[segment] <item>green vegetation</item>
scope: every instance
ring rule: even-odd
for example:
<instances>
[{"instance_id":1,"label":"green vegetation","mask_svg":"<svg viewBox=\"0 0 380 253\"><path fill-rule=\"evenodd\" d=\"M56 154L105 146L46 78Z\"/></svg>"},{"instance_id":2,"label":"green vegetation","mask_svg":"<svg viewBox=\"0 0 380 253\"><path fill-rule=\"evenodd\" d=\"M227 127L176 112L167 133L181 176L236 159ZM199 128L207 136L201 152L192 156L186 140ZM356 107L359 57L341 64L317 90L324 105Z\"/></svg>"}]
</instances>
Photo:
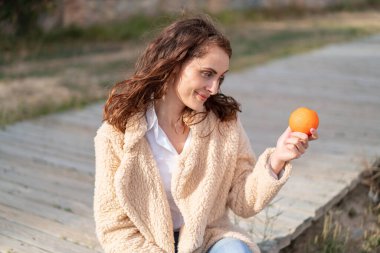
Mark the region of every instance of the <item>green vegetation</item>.
<instances>
[{"instance_id":1,"label":"green vegetation","mask_svg":"<svg viewBox=\"0 0 380 253\"><path fill-rule=\"evenodd\" d=\"M69 109L77 108L81 108L90 103L99 102L103 98L94 98L73 96L67 100L58 102L54 101L54 98L45 98L45 102L41 102L36 105L32 107L22 101L18 103L18 107L14 110L8 111L0 110L0 127L2 128L6 125L10 123L25 119L31 118L52 113L65 111Z\"/></svg>"},{"instance_id":2,"label":"green vegetation","mask_svg":"<svg viewBox=\"0 0 380 253\"><path fill-rule=\"evenodd\" d=\"M130 17L127 21L117 21L110 23L100 24L85 28L81 28L74 26L57 30L47 33L45 38L47 42L55 42L64 40L91 41L114 41L135 40L143 35L147 32L151 32L156 27L169 23L173 18L171 15L163 16L152 16L152 17L141 15Z\"/></svg>"},{"instance_id":3,"label":"green vegetation","mask_svg":"<svg viewBox=\"0 0 380 253\"><path fill-rule=\"evenodd\" d=\"M20 120L75 107L79 107L105 98L111 85L125 78L133 71L133 67L138 55L144 48L148 40L163 27L174 19L176 15L163 15L152 17L139 15L123 21L97 25L86 28L70 27L59 29L44 33L40 32L30 33L26 36L15 35L11 36L0 35L0 125L5 125ZM380 13L371 10L361 11L341 11L347 7L326 11L307 11L297 8L267 11L248 10L242 11L227 11L211 16L231 40L233 51L231 69L235 71L265 63L274 59L311 50L327 44L351 40L380 32Z\"/></svg>"},{"instance_id":4,"label":"green vegetation","mask_svg":"<svg viewBox=\"0 0 380 253\"><path fill-rule=\"evenodd\" d=\"M14 29L14 35L17 37L27 37L35 35L42 32L38 25L38 21L39 15L47 12L55 7L54 2L49 0L14 0L12 1L0 0L0 22L4 22L13 27Z\"/></svg>"},{"instance_id":5,"label":"green vegetation","mask_svg":"<svg viewBox=\"0 0 380 253\"><path fill-rule=\"evenodd\" d=\"M232 60L232 68L235 70L239 70L246 67L248 65L256 65L264 63L270 60L308 51L330 43L334 43L349 40L371 34L363 29L348 26L346 27L329 28L327 27L315 27L315 29L286 29L278 31L273 31L261 36L235 36L232 38L232 42L235 46L234 51L234 57Z\"/></svg>"},{"instance_id":6,"label":"green vegetation","mask_svg":"<svg viewBox=\"0 0 380 253\"><path fill-rule=\"evenodd\" d=\"M56 6L50 1L28 1L26 5L23 0L5 1L0 1L0 19L12 19L17 31L12 35L0 32L0 64L7 64L19 60L38 60L58 58L65 58L74 56L105 52L116 51L127 43L143 43L153 36L159 29L174 20L179 15L171 14L166 14L155 16L134 15L127 20L95 25L85 28L74 26L62 28L57 28L45 33L36 26L36 13L50 11ZM303 19L315 15L323 15L327 13L338 13L342 11L358 12L363 10L380 9L380 0L347 0L327 10L308 10L296 5L291 7L285 8L262 10L252 9L236 11L226 11L216 14L209 14L227 29L238 26L242 23L274 22L292 19ZM29 9L33 10L32 15L27 15Z\"/></svg>"},{"instance_id":7,"label":"green vegetation","mask_svg":"<svg viewBox=\"0 0 380 253\"><path fill-rule=\"evenodd\" d=\"M4 52L0 56L0 64L6 64L18 60L40 60L58 58L66 58L74 56L106 52L114 52L120 50L124 43L139 43L146 40L151 37L154 31L168 23L176 17L172 15L165 15L154 17L150 17L141 15L131 17L127 20L95 25L85 28L73 26L62 28L57 28L51 31L44 33L39 32L26 36L9 36L4 34L0 34L0 51Z\"/></svg>"},{"instance_id":8,"label":"green vegetation","mask_svg":"<svg viewBox=\"0 0 380 253\"><path fill-rule=\"evenodd\" d=\"M350 234L346 232L343 236L342 233L342 229L340 225L332 223L332 216L328 214L325 216L323 229L321 234L316 236L313 245L319 248L319 252L327 253L331 253L346 252L346 246L345 246L347 242Z\"/></svg>"}]
</instances>

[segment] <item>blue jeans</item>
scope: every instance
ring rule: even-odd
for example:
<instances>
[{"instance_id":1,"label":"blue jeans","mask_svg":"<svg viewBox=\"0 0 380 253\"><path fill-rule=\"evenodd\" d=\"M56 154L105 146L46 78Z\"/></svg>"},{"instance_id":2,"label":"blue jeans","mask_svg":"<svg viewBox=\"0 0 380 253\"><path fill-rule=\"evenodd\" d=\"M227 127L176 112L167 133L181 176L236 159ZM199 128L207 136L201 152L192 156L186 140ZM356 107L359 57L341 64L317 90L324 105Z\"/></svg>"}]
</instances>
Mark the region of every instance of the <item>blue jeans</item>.
<instances>
[{"instance_id":1,"label":"blue jeans","mask_svg":"<svg viewBox=\"0 0 380 253\"><path fill-rule=\"evenodd\" d=\"M233 238L229 237L225 237L227 238L223 238L215 243L207 252L208 253L252 253L252 252L247 245L247 244L240 240Z\"/></svg>"},{"instance_id":2,"label":"blue jeans","mask_svg":"<svg viewBox=\"0 0 380 253\"><path fill-rule=\"evenodd\" d=\"M242 241L234 238L228 237L221 239L211 246L211 248L206 252L209 253L252 253L248 246ZM175 246L175 252L177 253L178 251L177 247L178 245L179 236L179 232L175 232L174 234Z\"/></svg>"}]
</instances>

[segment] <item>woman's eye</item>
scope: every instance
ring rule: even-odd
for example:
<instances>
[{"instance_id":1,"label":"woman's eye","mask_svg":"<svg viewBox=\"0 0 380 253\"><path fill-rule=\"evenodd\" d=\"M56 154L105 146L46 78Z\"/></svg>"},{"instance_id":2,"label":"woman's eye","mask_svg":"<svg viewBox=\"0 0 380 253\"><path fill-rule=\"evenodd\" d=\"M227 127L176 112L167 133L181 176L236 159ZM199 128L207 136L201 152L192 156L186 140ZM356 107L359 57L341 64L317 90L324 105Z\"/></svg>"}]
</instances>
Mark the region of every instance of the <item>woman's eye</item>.
<instances>
[{"instance_id":1,"label":"woman's eye","mask_svg":"<svg viewBox=\"0 0 380 253\"><path fill-rule=\"evenodd\" d=\"M225 77L223 76L224 77L220 77L219 81L219 85L221 85L223 82Z\"/></svg>"},{"instance_id":2,"label":"woman's eye","mask_svg":"<svg viewBox=\"0 0 380 253\"><path fill-rule=\"evenodd\" d=\"M212 76L212 73L208 71L205 71L201 73L203 77L204 77L208 78Z\"/></svg>"}]
</instances>

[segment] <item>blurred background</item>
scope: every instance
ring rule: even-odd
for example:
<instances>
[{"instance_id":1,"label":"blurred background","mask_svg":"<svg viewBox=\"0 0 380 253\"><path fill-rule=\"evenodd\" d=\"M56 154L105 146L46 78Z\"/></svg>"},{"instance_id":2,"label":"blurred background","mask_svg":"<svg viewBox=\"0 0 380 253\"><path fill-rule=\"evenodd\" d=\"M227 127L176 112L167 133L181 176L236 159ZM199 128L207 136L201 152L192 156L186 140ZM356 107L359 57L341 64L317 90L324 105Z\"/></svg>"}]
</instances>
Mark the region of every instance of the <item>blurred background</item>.
<instances>
[{"instance_id":1,"label":"blurred background","mask_svg":"<svg viewBox=\"0 0 380 253\"><path fill-rule=\"evenodd\" d=\"M52 112L85 105L105 98L111 85L127 77L133 70L135 60L150 38L161 28L180 15L208 13L231 40L233 51L231 67L234 72L263 63L270 60L314 49L326 44L350 40L380 32L379 12L380 0L213 0L204 1L196 0L181 1L169 0L109 0L105 1L87 0L0 0L0 126L24 119Z\"/></svg>"},{"instance_id":2,"label":"blurred background","mask_svg":"<svg viewBox=\"0 0 380 253\"><path fill-rule=\"evenodd\" d=\"M28 0L0 0L0 129L13 123L51 113L82 107L97 102L104 101L112 84L127 78L134 70L135 61L148 42L162 28L177 18L186 15L206 13L211 16L221 30L230 38L233 51L231 62L231 72L236 73L265 64L273 60L310 51L329 44L346 42L380 33L380 0L177 0ZM369 188L360 187L351 194L350 201L341 203L333 210L338 218L344 211L349 217L350 222L347 232L344 224L336 226L330 215L316 223L309 232L298 240L298 245L310 244L302 248L293 245L281 252L285 253L304 252L305 247L309 247L310 252L356 252L360 249L364 252L380 252L380 214L380 206L373 208L366 197ZM380 164L379 159L375 165L367 165L377 173L376 182L371 181L371 185L375 185L378 192L380 188ZM88 168L87 200L92 193L93 167L91 163ZM349 229L360 241L348 244L346 238ZM86 223L93 219L89 203L86 207ZM39 164L36 168L29 173L39 172L41 181L46 179ZM4 150L13 144L13 139L8 139L8 145L3 134ZM93 150L86 155L86 162L93 161ZM8 155L4 152L2 159L23 160ZM33 163L26 159L21 169ZM74 173L73 180L83 180ZM0 166L4 175L9 172ZM16 199L10 193L10 200ZM371 230L363 229L371 226ZM78 156L75 151L73 157ZM347 251L350 247L354 251Z\"/></svg>"}]
</instances>

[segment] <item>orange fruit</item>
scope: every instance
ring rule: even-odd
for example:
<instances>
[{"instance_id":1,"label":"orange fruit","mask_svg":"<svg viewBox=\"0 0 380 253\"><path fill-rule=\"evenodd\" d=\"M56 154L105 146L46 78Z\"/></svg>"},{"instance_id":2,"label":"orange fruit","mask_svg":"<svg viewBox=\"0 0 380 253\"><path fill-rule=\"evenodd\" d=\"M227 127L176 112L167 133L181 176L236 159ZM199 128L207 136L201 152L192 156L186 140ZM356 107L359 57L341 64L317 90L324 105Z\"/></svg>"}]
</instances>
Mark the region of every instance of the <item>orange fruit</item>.
<instances>
[{"instance_id":1,"label":"orange fruit","mask_svg":"<svg viewBox=\"0 0 380 253\"><path fill-rule=\"evenodd\" d=\"M306 134L311 135L310 131L311 127L317 129L319 124L319 118L317 112L308 108L304 107L299 107L290 114L289 121L289 125L292 131L295 132L301 132Z\"/></svg>"}]
</instances>

